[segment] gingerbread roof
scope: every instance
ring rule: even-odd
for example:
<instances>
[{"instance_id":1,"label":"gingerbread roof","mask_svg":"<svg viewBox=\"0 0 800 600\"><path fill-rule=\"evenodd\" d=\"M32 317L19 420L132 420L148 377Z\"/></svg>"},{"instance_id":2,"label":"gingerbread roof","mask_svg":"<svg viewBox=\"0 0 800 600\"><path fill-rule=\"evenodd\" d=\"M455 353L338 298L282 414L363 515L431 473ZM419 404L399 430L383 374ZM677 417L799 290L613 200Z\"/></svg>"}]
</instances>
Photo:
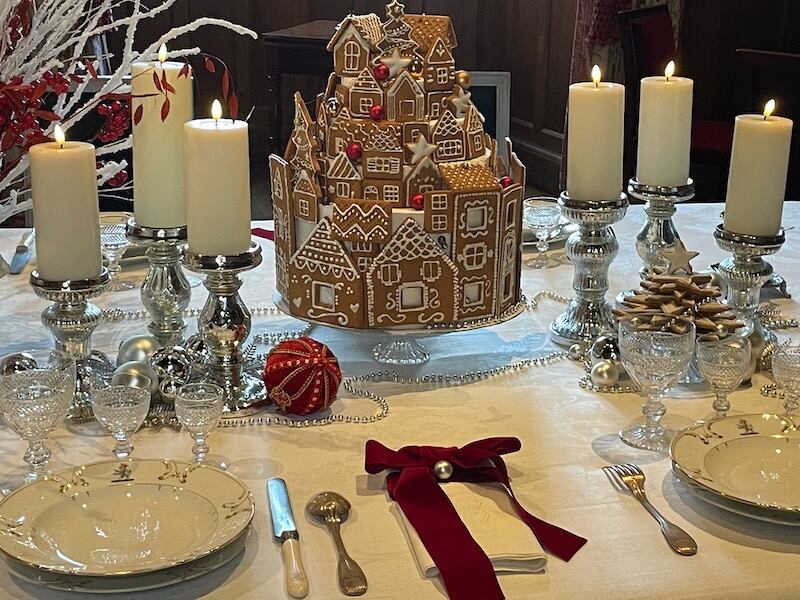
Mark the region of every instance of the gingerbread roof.
<instances>
[{"instance_id":1,"label":"gingerbread roof","mask_svg":"<svg viewBox=\"0 0 800 600\"><path fill-rule=\"evenodd\" d=\"M341 242L332 238L331 223L327 217L323 217L318 223L307 240L292 257L290 262L298 268L305 269L311 272L319 272L324 278L331 274L335 279L353 281L360 279L360 273L354 265L350 256Z\"/></svg>"},{"instance_id":2,"label":"gingerbread roof","mask_svg":"<svg viewBox=\"0 0 800 600\"><path fill-rule=\"evenodd\" d=\"M346 17L337 27L336 31L327 46L327 51L333 51L337 43L343 34L352 26L369 46L372 50L377 50L377 45L385 38L385 32L380 18L374 12L366 15L352 16Z\"/></svg>"},{"instance_id":3,"label":"gingerbread roof","mask_svg":"<svg viewBox=\"0 0 800 600\"><path fill-rule=\"evenodd\" d=\"M453 56L446 44L441 38L437 38L437 39L428 52L426 57L429 64L442 64L454 62Z\"/></svg>"},{"instance_id":4,"label":"gingerbread roof","mask_svg":"<svg viewBox=\"0 0 800 600\"><path fill-rule=\"evenodd\" d=\"M352 181L357 181L362 179L361 175L349 159L345 152L340 152L333 160L326 174L328 179L336 179Z\"/></svg>"},{"instance_id":5,"label":"gingerbread roof","mask_svg":"<svg viewBox=\"0 0 800 600\"><path fill-rule=\"evenodd\" d=\"M307 171L303 170L297 172L295 180L294 187L294 191L298 192L315 193L314 187L309 176Z\"/></svg>"},{"instance_id":6,"label":"gingerbread roof","mask_svg":"<svg viewBox=\"0 0 800 600\"><path fill-rule=\"evenodd\" d=\"M404 260L429 259L442 259L455 271L455 265L449 257L443 253L442 248L434 242L420 224L414 218L408 218L403 222L383 249L373 262L372 269L375 270L380 264L391 263L397 263Z\"/></svg>"},{"instance_id":7,"label":"gingerbread roof","mask_svg":"<svg viewBox=\"0 0 800 600\"><path fill-rule=\"evenodd\" d=\"M471 133L483 132L483 120L478 110L474 105L470 105L468 108L464 118L463 127L466 132Z\"/></svg>"},{"instance_id":8,"label":"gingerbread roof","mask_svg":"<svg viewBox=\"0 0 800 600\"><path fill-rule=\"evenodd\" d=\"M461 126L451 110L447 109L439 119L432 132L432 137L442 137L446 138L461 134L462 130Z\"/></svg>"},{"instance_id":9,"label":"gingerbread roof","mask_svg":"<svg viewBox=\"0 0 800 600\"><path fill-rule=\"evenodd\" d=\"M498 191L501 189L497 179L491 169L483 165L467 163L444 163L439 165L440 172L448 188L454 191L487 190Z\"/></svg>"},{"instance_id":10,"label":"gingerbread roof","mask_svg":"<svg viewBox=\"0 0 800 600\"><path fill-rule=\"evenodd\" d=\"M364 149L369 151L390 152L401 152L402 149L394 132L389 128L379 128L369 140Z\"/></svg>"},{"instance_id":11,"label":"gingerbread roof","mask_svg":"<svg viewBox=\"0 0 800 600\"><path fill-rule=\"evenodd\" d=\"M364 68L355 81L350 91L375 91L382 92L382 89L375 78L370 68Z\"/></svg>"},{"instance_id":12,"label":"gingerbread roof","mask_svg":"<svg viewBox=\"0 0 800 600\"><path fill-rule=\"evenodd\" d=\"M392 212L391 203L387 202L364 200L344 200L340 199L335 201L332 212L332 236L336 239L357 242L383 243L389 240L392 230Z\"/></svg>"},{"instance_id":13,"label":"gingerbread roof","mask_svg":"<svg viewBox=\"0 0 800 600\"><path fill-rule=\"evenodd\" d=\"M443 39L450 49L458 46L456 34L451 20L449 16L426 15L406 15L402 18L412 27L411 37L426 54L435 43L437 39Z\"/></svg>"}]
</instances>

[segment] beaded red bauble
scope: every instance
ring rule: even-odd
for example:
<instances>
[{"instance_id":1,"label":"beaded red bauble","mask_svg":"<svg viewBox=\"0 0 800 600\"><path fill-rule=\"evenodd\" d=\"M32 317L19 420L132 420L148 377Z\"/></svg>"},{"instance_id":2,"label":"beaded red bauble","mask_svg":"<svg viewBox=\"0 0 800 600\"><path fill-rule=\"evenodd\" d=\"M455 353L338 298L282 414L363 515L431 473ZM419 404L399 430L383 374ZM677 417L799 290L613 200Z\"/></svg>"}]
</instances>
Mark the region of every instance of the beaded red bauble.
<instances>
[{"instance_id":1,"label":"beaded red bauble","mask_svg":"<svg viewBox=\"0 0 800 600\"><path fill-rule=\"evenodd\" d=\"M268 390L268 397L284 412L295 415L302 416L328 408L335 399L342 377L337 358L326 345L306 336L281 342L270 352L266 362L263 378Z\"/></svg>"},{"instance_id":2,"label":"beaded red bauble","mask_svg":"<svg viewBox=\"0 0 800 600\"><path fill-rule=\"evenodd\" d=\"M384 64L377 64L373 69L373 75L376 80L380 82L388 79L390 75L390 70L388 66Z\"/></svg>"},{"instance_id":3,"label":"beaded red bauble","mask_svg":"<svg viewBox=\"0 0 800 600\"><path fill-rule=\"evenodd\" d=\"M380 121L384 119L385 113L384 108L380 105L372 105L369 111L371 119L375 121Z\"/></svg>"},{"instance_id":4,"label":"beaded red bauble","mask_svg":"<svg viewBox=\"0 0 800 600\"><path fill-rule=\"evenodd\" d=\"M505 176L501 178L499 182L501 187L505 189L513 185L514 181L508 176Z\"/></svg>"},{"instance_id":5,"label":"beaded red bauble","mask_svg":"<svg viewBox=\"0 0 800 600\"><path fill-rule=\"evenodd\" d=\"M425 198L423 194L415 194L411 199L411 207L417 210L423 210L425 203Z\"/></svg>"},{"instance_id":6,"label":"beaded red bauble","mask_svg":"<svg viewBox=\"0 0 800 600\"><path fill-rule=\"evenodd\" d=\"M358 161L362 158L363 150L362 145L358 142L352 142L347 145L346 152L348 158L352 161Z\"/></svg>"}]
</instances>

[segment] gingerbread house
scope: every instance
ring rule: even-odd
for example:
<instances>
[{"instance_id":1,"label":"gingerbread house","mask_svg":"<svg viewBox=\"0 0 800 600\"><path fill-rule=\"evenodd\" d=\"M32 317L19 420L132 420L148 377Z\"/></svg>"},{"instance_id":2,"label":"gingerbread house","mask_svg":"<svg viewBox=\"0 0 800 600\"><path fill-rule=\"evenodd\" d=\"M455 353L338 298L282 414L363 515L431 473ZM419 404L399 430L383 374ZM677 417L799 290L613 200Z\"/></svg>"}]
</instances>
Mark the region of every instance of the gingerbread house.
<instances>
[{"instance_id":1,"label":"gingerbread house","mask_svg":"<svg viewBox=\"0 0 800 600\"><path fill-rule=\"evenodd\" d=\"M452 54L446 43L441 38L437 38L436 42L432 45L426 57L426 63L424 69L424 80L425 90L429 92L440 91L451 91L455 83L455 62Z\"/></svg>"},{"instance_id":2,"label":"gingerbread house","mask_svg":"<svg viewBox=\"0 0 800 600\"><path fill-rule=\"evenodd\" d=\"M363 178L361 174L355 167L344 152L340 152L336 157L330 161L330 165L327 170L326 175L327 197L330 199L338 199L359 198L363 197Z\"/></svg>"},{"instance_id":3,"label":"gingerbread house","mask_svg":"<svg viewBox=\"0 0 800 600\"><path fill-rule=\"evenodd\" d=\"M370 68L364 68L357 78L354 84L349 88L348 99L348 104L351 115L357 117L363 117L368 118L370 115L370 110L374 105L381 106L384 102L384 93L382 88L375 78Z\"/></svg>"},{"instance_id":4,"label":"gingerbread house","mask_svg":"<svg viewBox=\"0 0 800 600\"><path fill-rule=\"evenodd\" d=\"M416 80L408 71L402 71L389 88L386 95L388 104L388 119L399 122L417 122L423 119L425 115L425 97L423 92Z\"/></svg>"},{"instance_id":5,"label":"gingerbread house","mask_svg":"<svg viewBox=\"0 0 800 600\"><path fill-rule=\"evenodd\" d=\"M378 50L378 44L386 37L380 18L374 14L347 17L337 28L336 32L326 48L333 53L335 73L341 77L356 77L366 68L370 65L371 55Z\"/></svg>"},{"instance_id":6,"label":"gingerbread house","mask_svg":"<svg viewBox=\"0 0 800 600\"><path fill-rule=\"evenodd\" d=\"M465 132L451 110L446 109L437 122L432 131L432 141L437 146L436 153L436 158L438 162L462 161L466 158L466 141Z\"/></svg>"}]
</instances>

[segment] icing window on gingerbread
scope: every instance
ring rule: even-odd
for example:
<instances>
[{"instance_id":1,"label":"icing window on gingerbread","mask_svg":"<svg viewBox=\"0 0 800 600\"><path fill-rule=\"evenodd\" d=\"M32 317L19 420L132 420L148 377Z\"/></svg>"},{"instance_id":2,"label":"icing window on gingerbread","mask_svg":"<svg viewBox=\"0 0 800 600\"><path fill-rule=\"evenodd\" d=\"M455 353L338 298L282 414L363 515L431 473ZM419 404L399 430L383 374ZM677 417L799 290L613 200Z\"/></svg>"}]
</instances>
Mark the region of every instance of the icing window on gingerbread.
<instances>
[{"instance_id":1,"label":"icing window on gingerbread","mask_svg":"<svg viewBox=\"0 0 800 600\"><path fill-rule=\"evenodd\" d=\"M279 197L283 197L283 188L281 179L276 173L276 176L272 178L272 183L273 195Z\"/></svg>"},{"instance_id":2,"label":"icing window on gingerbread","mask_svg":"<svg viewBox=\"0 0 800 600\"><path fill-rule=\"evenodd\" d=\"M516 200L511 202L507 206L506 223L506 227L509 227L515 224L516 208L517 204Z\"/></svg>"},{"instance_id":3,"label":"icing window on gingerbread","mask_svg":"<svg viewBox=\"0 0 800 600\"><path fill-rule=\"evenodd\" d=\"M419 193L422 194L433 191L435 189L433 185L431 184L423 184L419 186Z\"/></svg>"},{"instance_id":4,"label":"icing window on gingerbread","mask_svg":"<svg viewBox=\"0 0 800 600\"><path fill-rule=\"evenodd\" d=\"M424 261L421 270L421 275L426 282L431 282L436 281L440 277L441 273L441 264L437 261Z\"/></svg>"},{"instance_id":5,"label":"icing window on gingerbread","mask_svg":"<svg viewBox=\"0 0 800 600\"><path fill-rule=\"evenodd\" d=\"M414 117L416 110L416 100L400 100L400 115L406 117Z\"/></svg>"},{"instance_id":6,"label":"icing window on gingerbread","mask_svg":"<svg viewBox=\"0 0 800 600\"><path fill-rule=\"evenodd\" d=\"M372 252L372 243L366 242L357 241L352 243L352 250L355 252Z\"/></svg>"},{"instance_id":7,"label":"icing window on gingerbread","mask_svg":"<svg viewBox=\"0 0 800 600\"><path fill-rule=\"evenodd\" d=\"M439 67L437 70L437 84L444 84L448 83L449 79L449 71L448 67Z\"/></svg>"},{"instance_id":8,"label":"icing window on gingerbread","mask_svg":"<svg viewBox=\"0 0 800 600\"><path fill-rule=\"evenodd\" d=\"M440 116L440 112L441 106L438 102L433 102L430 108L430 114L431 118L435 119L439 117Z\"/></svg>"},{"instance_id":9,"label":"icing window on gingerbread","mask_svg":"<svg viewBox=\"0 0 800 600\"><path fill-rule=\"evenodd\" d=\"M323 282L313 282L313 286L312 291L314 308L326 310L334 310L335 306L335 291L333 285Z\"/></svg>"},{"instance_id":10,"label":"icing window on gingerbread","mask_svg":"<svg viewBox=\"0 0 800 600\"><path fill-rule=\"evenodd\" d=\"M431 223L433 231L448 231L448 220L447 215L443 214L435 214L431 216Z\"/></svg>"},{"instance_id":11,"label":"icing window on gingerbread","mask_svg":"<svg viewBox=\"0 0 800 600\"><path fill-rule=\"evenodd\" d=\"M474 143L476 151L482 151L483 149L483 135L479 134L475 134L474 139Z\"/></svg>"},{"instance_id":12,"label":"icing window on gingerbread","mask_svg":"<svg viewBox=\"0 0 800 600\"><path fill-rule=\"evenodd\" d=\"M484 282L468 283L464 287L464 305L468 307L482 305L484 298Z\"/></svg>"},{"instance_id":13,"label":"icing window on gingerbread","mask_svg":"<svg viewBox=\"0 0 800 600\"><path fill-rule=\"evenodd\" d=\"M436 211L440 211L447 210L447 200L448 198L446 194L436 194L431 197L431 210Z\"/></svg>"},{"instance_id":14,"label":"icing window on gingerbread","mask_svg":"<svg viewBox=\"0 0 800 600\"><path fill-rule=\"evenodd\" d=\"M336 185L336 195L341 198L349 198L350 196L351 188L349 182L339 181Z\"/></svg>"},{"instance_id":15,"label":"icing window on gingerbread","mask_svg":"<svg viewBox=\"0 0 800 600\"><path fill-rule=\"evenodd\" d=\"M368 186L365 190L364 195L365 199L372 200L377 200L379 195L378 190L376 186Z\"/></svg>"},{"instance_id":16,"label":"icing window on gingerbread","mask_svg":"<svg viewBox=\"0 0 800 600\"><path fill-rule=\"evenodd\" d=\"M368 270L371 263L371 257L359 256L358 259L357 264L359 271L364 272Z\"/></svg>"},{"instance_id":17,"label":"icing window on gingerbread","mask_svg":"<svg viewBox=\"0 0 800 600\"><path fill-rule=\"evenodd\" d=\"M359 69L360 47L357 42L350 40L345 45L344 51L345 69L348 71L355 71Z\"/></svg>"},{"instance_id":18,"label":"icing window on gingerbread","mask_svg":"<svg viewBox=\"0 0 800 600\"><path fill-rule=\"evenodd\" d=\"M379 277L381 281L384 285L393 285L400 282L400 273L399 266L395 264L386 264L381 266Z\"/></svg>"},{"instance_id":19,"label":"icing window on gingerbread","mask_svg":"<svg viewBox=\"0 0 800 600\"><path fill-rule=\"evenodd\" d=\"M399 187L389 185L384 188L384 201L395 203L399 202L400 196L400 191Z\"/></svg>"},{"instance_id":20,"label":"icing window on gingerbread","mask_svg":"<svg viewBox=\"0 0 800 600\"><path fill-rule=\"evenodd\" d=\"M481 207L475 207L467 209L466 227L467 231L478 231L486 229L487 223L487 208L483 206Z\"/></svg>"},{"instance_id":21,"label":"icing window on gingerbread","mask_svg":"<svg viewBox=\"0 0 800 600\"><path fill-rule=\"evenodd\" d=\"M400 310L403 311L418 310L424 308L425 292L425 287L421 284L410 284L400 288Z\"/></svg>"},{"instance_id":22,"label":"icing window on gingerbread","mask_svg":"<svg viewBox=\"0 0 800 600\"><path fill-rule=\"evenodd\" d=\"M399 158L393 157L369 157L367 161L367 167L369 171L376 173L395 174L400 172L400 162Z\"/></svg>"},{"instance_id":23,"label":"icing window on gingerbread","mask_svg":"<svg viewBox=\"0 0 800 600\"><path fill-rule=\"evenodd\" d=\"M466 244L463 253L463 259L464 265L467 270L475 270L483 268L487 259L486 246L484 243Z\"/></svg>"},{"instance_id":24,"label":"icing window on gingerbread","mask_svg":"<svg viewBox=\"0 0 800 600\"><path fill-rule=\"evenodd\" d=\"M306 217L310 215L310 202L306 199L298 199L298 213L302 216L306 216Z\"/></svg>"},{"instance_id":25,"label":"icing window on gingerbread","mask_svg":"<svg viewBox=\"0 0 800 600\"><path fill-rule=\"evenodd\" d=\"M448 139L439 143L438 152L440 157L444 158L453 157L461 157L463 154L463 144L461 139Z\"/></svg>"},{"instance_id":26,"label":"icing window on gingerbread","mask_svg":"<svg viewBox=\"0 0 800 600\"><path fill-rule=\"evenodd\" d=\"M359 103L359 109L360 113L367 114L372 106L373 102L371 98L365 97L361 97Z\"/></svg>"}]
</instances>

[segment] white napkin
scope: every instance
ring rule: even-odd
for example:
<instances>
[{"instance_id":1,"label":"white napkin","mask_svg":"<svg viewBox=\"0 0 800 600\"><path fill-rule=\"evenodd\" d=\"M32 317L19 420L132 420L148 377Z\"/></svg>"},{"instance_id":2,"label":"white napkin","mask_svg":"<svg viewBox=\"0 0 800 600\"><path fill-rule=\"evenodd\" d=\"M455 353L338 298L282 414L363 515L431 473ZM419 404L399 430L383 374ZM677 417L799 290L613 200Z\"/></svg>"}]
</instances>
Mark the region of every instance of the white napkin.
<instances>
[{"instance_id":1,"label":"white napkin","mask_svg":"<svg viewBox=\"0 0 800 600\"><path fill-rule=\"evenodd\" d=\"M491 560L496 573L536 573L545 571L547 557L532 532L517 515L508 496L498 484L476 484L457 482L452 482L441 485L472 536ZM439 571L414 528L408 521L402 511L398 510L412 554L423 577L433 578L439 576Z\"/></svg>"}]
</instances>

